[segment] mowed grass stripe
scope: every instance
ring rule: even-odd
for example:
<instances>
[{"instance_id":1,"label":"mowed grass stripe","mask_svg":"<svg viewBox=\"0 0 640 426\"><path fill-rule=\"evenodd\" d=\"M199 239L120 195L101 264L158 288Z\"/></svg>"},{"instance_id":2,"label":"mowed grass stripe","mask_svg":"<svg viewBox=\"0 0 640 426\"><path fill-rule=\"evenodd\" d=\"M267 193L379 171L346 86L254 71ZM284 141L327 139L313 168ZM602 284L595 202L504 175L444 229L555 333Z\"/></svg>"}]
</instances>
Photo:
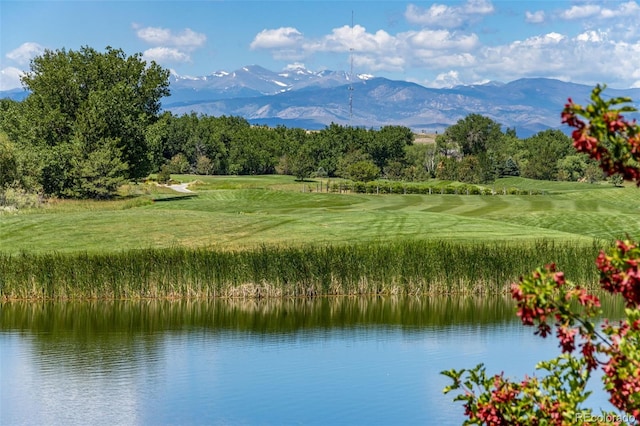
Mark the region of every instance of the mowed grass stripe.
<instances>
[{"instance_id":1,"label":"mowed grass stripe","mask_svg":"<svg viewBox=\"0 0 640 426\"><path fill-rule=\"evenodd\" d=\"M302 185L285 176L242 177L201 177L206 184L192 186L198 197L153 203L145 197L106 202L58 202L50 208L0 216L0 252L11 253L27 252L74 251L111 252L127 249L159 247L213 247L224 250L247 249L262 244L273 245L311 243L343 243L391 240L399 238L468 241L499 241L548 239L559 240L612 239L626 234L640 235L640 208L636 187L615 188L605 185L530 181L518 178L507 179L505 185L536 188L551 187L550 195L517 196L513 195L479 196L465 195L379 195L317 193L301 192ZM186 182L196 178L185 175ZM228 186L239 189L219 189Z\"/></svg>"}]
</instances>

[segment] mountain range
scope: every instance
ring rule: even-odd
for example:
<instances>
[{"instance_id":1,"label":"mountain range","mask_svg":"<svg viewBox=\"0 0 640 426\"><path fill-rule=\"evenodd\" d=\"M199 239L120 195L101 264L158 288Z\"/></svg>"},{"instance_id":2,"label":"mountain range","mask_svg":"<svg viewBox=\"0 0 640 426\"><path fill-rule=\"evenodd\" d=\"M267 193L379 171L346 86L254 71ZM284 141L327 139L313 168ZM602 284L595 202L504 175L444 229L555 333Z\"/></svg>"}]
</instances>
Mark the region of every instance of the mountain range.
<instances>
[{"instance_id":1,"label":"mountain range","mask_svg":"<svg viewBox=\"0 0 640 426\"><path fill-rule=\"evenodd\" d=\"M437 133L470 114L475 113L489 117L507 128L514 128L521 138L549 128L569 129L560 123L560 113L569 97L581 104L587 103L593 87L546 78L524 78L507 83L495 82L438 89L425 87L415 83L389 79L363 74L355 75L342 71L311 71L301 66L274 72L257 65L250 65L232 72L218 71L206 76L196 77L181 76L172 72L170 79L171 96L162 100L163 109L179 115L192 112L217 116L240 116L255 124L280 125L310 129L320 129L332 123L377 128L386 125L404 125L417 132ZM628 89L607 89L603 92L606 97L626 96L633 99L636 107L640 107L640 88ZM24 98L25 91L0 92L0 97ZM630 117L640 118L637 113Z\"/></svg>"}]
</instances>

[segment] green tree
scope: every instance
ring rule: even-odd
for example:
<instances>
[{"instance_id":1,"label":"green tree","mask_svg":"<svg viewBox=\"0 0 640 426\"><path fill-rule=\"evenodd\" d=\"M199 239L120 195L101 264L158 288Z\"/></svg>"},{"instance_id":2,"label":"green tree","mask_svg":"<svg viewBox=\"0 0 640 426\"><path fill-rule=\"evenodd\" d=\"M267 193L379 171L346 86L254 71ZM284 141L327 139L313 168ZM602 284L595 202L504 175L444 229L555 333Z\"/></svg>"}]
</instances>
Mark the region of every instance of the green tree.
<instances>
[{"instance_id":1,"label":"green tree","mask_svg":"<svg viewBox=\"0 0 640 426\"><path fill-rule=\"evenodd\" d=\"M438 164L436 169L436 173L435 177L440 180L449 180L454 181L458 179L458 161L453 158L443 157Z\"/></svg>"},{"instance_id":2,"label":"green tree","mask_svg":"<svg viewBox=\"0 0 640 426\"><path fill-rule=\"evenodd\" d=\"M157 119L160 108L160 99L169 94L168 85L169 72L153 62L149 65L141 59L141 55L126 56L122 50L107 47L105 52L101 53L89 47L82 47L79 51L61 49L56 51L46 50L44 54L32 60L29 72L22 77L22 84L31 92L24 102L24 118L27 126L32 129L30 144L43 155L43 169L48 169L41 177L44 187L50 194L77 197L85 197L92 193L104 195L103 191L76 191L75 189L104 184L109 193L113 193L113 180L139 179L147 175L151 169L145 135L147 127ZM107 169L100 166L89 172L85 163L90 155L85 153L94 152L101 164L118 165L113 169L119 176L111 176L105 181L88 177ZM76 156L65 160L48 158L45 152L52 149L56 152ZM84 179L88 182L77 182Z\"/></svg>"},{"instance_id":3,"label":"green tree","mask_svg":"<svg viewBox=\"0 0 640 426\"><path fill-rule=\"evenodd\" d=\"M307 145L301 147L295 155L294 154L289 163L290 171L299 181L303 181L311 176L316 169L316 163L311 151L310 147Z\"/></svg>"},{"instance_id":4,"label":"green tree","mask_svg":"<svg viewBox=\"0 0 640 426\"><path fill-rule=\"evenodd\" d=\"M425 180L431 177L435 177L438 160L437 148L435 144L412 144L414 145L407 146L405 150L406 162L409 167L414 167L408 174L413 178L410 180Z\"/></svg>"},{"instance_id":5,"label":"green tree","mask_svg":"<svg viewBox=\"0 0 640 426\"><path fill-rule=\"evenodd\" d=\"M387 165L391 162L403 162L405 158L405 147L409 146L413 144L414 136L412 132L409 128L401 126L384 126L379 131L373 132L366 142L365 150L379 169L384 170Z\"/></svg>"},{"instance_id":6,"label":"green tree","mask_svg":"<svg viewBox=\"0 0 640 426\"><path fill-rule=\"evenodd\" d=\"M583 178L584 178L587 167L587 158L583 155L576 154L570 155L558 160L558 180L571 181L578 181Z\"/></svg>"},{"instance_id":7,"label":"green tree","mask_svg":"<svg viewBox=\"0 0 640 426\"><path fill-rule=\"evenodd\" d=\"M195 173L202 175L207 175L212 174L214 169L213 162L205 155L199 155L196 160L195 169Z\"/></svg>"},{"instance_id":8,"label":"green tree","mask_svg":"<svg viewBox=\"0 0 640 426\"><path fill-rule=\"evenodd\" d=\"M478 114L470 114L445 130L444 134L437 138L442 140L441 145L448 146L453 144L458 146L461 154L464 156L469 155L478 155L482 153L486 153L492 144L497 142L503 135L500 124L489 118Z\"/></svg>"},{"instance_id":9,"label":"green tree","mask_svg":"<svg viewBox=\"0 0 640 426\"><path fill-rule=\"evenodd\" d=\"M349 165L347 169L348 176L351 180L361 182L367 182L372 181L378 178L380 174L379 168L370 160L364 160L362 161L358 161Z\"/></svg>"},{"instance_id":10,"label":"green tree","mask_svg":"<svg viewBox=\"0 0 640 426\"><path fill-rule=\"evenodd\" d=\"M518 176L520 175L520 171L518 166L516 162L515 162L513 158L509 157L505 162L502 172L500 176Z\"/></svg>"},{"instance_id":11,"label":"green tree","mask_svg":"<svg viewBox=\"0 0 640 426\"><path fill-rule=\"evenodd\" d=\"M549 129L544 131L540 132L525 140L525 144L527 151L526 157L527 161L525 166L521 173L523 177L542 180L556 180L558 172L558 161L564 158L571 153L574 152L572 146L571 139L561 131L556 129Z\"/></svg>"},{"instance_id":12,"label":"green tree","mask_svg":"<svg viewBox=\"0 0 640 426\"><path fill-rule=\"evenodd\" d=\"M0 189L10 185L17 181L18 177L18 164L16 156L16 150L13 144L9 140L6 134L0 132Z\"/></svg>"},{"instance_id":13,"label":"green tree","mask_svg":"<svg viewBox=\"0 0 640 426\"><path fill-rule=\"evenodd\" d=\"M477 184L484 181L483 171L479 160L477 156L473 155L468 155L461 159L457 167L457 177L461 182Z\"/></svg>"},{"instance_id":14,"label":"green tree","mask_svg":"<svg viewBox=\"0 0 640 426\"><path fill-rule=\"evenodd\" d=\"M178 174L184 174L190 172L190 164L188 160L184 154L178 153L170 159L170 160L167 164L167 169L169 173Z\"/></svg>"}]
</instances>

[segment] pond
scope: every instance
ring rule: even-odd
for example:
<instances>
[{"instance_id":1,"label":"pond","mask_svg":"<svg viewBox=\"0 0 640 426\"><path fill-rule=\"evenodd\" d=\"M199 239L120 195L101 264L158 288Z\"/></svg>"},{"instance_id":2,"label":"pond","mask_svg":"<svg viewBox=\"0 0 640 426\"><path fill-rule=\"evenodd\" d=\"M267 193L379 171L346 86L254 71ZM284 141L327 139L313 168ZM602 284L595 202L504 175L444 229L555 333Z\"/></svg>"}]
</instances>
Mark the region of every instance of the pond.
<instances>
[{"instance_id":1,"label":"pond","mask_svg":"<svg viewBox=\"0 0 640 426\"><path fill-rule=\"evenodd\" d=\"M441 390L451 382L439 372L453 368L470 368L483 361L489 372L515 377L534 373L536 362L559 354L555 340L535 337L532 329L520 325L509 297L476 297L351 297L275 300L115 301L12 303L0 304L0 424L95 425L135 424L150 425L180 424L235 425L414 425L459 425L464 420L462 406ZM606 396L599 392L589 398L594 407L606 406Z\"/></svg>"}]
</instances>

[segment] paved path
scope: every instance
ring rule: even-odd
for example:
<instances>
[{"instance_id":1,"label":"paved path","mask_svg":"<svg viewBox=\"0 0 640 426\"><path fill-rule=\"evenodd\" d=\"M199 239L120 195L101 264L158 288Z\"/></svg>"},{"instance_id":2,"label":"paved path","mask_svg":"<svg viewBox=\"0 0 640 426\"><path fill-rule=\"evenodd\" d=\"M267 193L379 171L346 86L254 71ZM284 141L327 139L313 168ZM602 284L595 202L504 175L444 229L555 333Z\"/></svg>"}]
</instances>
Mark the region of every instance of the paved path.
<instances>
[{"instance_id":1,"label":"paved path","mask_svg":"<svg viewBox=\"0 0 640 426\"><path fill-rule=\"evenodd\" d=\"M178 192L185 193L192 193L194 192L187 188L187 186L191 183L183 183L181 184L167 185L167 187L174 190Z\"/></svg>"}]
</instances>

